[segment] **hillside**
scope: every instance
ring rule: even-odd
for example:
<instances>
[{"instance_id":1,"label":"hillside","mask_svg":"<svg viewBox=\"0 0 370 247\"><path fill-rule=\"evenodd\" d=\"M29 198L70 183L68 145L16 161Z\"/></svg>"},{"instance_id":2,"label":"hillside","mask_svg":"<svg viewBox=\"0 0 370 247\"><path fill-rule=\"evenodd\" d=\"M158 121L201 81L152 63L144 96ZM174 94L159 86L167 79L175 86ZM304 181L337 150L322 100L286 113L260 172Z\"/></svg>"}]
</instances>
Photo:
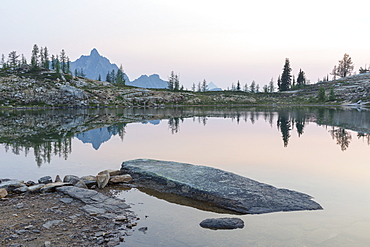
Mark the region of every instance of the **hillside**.
<instances>
[{"instance_id":1,"label":"hillside","mask_svg":"<svg viewBox=\"0 0 370 247\"><path fill-rule=\"evenodd\" d=\"M364 105L369 104L370 100L370 73L362 74L330 82L308 85L303 89L278 93L249 93L238 91L210 91L202 93L186 91L180 92L174 92L166 90L153 90L130 87L122 87L106 82L98 81L80 77L75 77L68 75L62 76L61 79L57 78L55 71L46 70L42 70L34 72L27 68L21 70L9 72L0 71L0 107L4 108L13 107L60 107L117 106L127 107L136 106L194 105L224 105L247 104L271 104L275 105L298 104L315 104L326 105L353 104ZM330 88L334 88L335 100L329 101L318 101L317 95L320 87L325 88L328 96Z\"/></svg>"}]
</instances>

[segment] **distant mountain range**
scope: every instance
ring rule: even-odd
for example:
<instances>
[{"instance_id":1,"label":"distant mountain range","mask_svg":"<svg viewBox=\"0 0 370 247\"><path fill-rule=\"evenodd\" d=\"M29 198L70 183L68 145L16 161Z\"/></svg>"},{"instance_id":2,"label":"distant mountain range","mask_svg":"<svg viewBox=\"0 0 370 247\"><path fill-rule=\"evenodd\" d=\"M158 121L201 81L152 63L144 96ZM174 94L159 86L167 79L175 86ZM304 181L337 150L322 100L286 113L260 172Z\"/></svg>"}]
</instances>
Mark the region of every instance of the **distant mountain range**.
<instances>
[{"instance_id":1,"label":"distant mountain range","mask_svg":"<svg viewBox=\"0 0 370 247\"><path fill-rule=\"evenodd\" d=\"M168 86L168 82L161 79L158 74L153 74L149 76L145 75L140 76L139 78L131 82L125 84L127 84L128 85L145 88L167 88Z\"/></svg>"},{"instance_id":2,"label":"distant mountain range","mask_svg":"<svg viewBox=\"0 0 370 247\"><path fill-rule=\"evenodd\" d=\"M100 77L102 81L105 81L107 74L113 70L117 72L119 68L116 64L110 62L109 59L99 54L96 48L91 50L90 55L83 55L75 61L70 63L70 69L73 74L76 70L80 72L82 70L86 78L96 80ZM144 88L163 89L168 87L168 81L162 80L158 74L147 75L143 75L136 79L130 82L128 75L124 74L126 85ZM211 81L208 85L208 91L222 91L222 89L218 87Z\"/></svg>"},{"instance_id":3,"label":"distant mountain range","mask_svg":"<svg viewBox=\"0 0 370 247\"><path fill-rule=\"evenodd\" d=\"M102 81L106 80L107 73L113 70L117 72L119 68L116 64L112 64L108 58L101 56L95 48L91 50L90 55L83 55L75 61L70 63L70 69L73 74L77 68L78 72L79 71L83 70L85 77L91 79L96 80L100 77ZM127 84L130 80L126 74L124 76Z\"/></svg>"}]
</instances>

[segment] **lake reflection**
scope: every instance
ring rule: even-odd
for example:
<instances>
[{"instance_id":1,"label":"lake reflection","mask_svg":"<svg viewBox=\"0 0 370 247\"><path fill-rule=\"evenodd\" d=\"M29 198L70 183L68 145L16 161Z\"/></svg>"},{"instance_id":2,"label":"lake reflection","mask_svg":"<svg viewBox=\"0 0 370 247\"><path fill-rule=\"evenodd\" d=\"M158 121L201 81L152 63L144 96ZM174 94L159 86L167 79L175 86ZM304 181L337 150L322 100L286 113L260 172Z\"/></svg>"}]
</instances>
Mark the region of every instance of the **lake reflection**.
<instances>
[{"instance_id":1,"label":"lake reflection","mask_svg":"<svg viewBox=\"0 0 370 247\"><path fill-rule=\"evenodd\" d=\"M209 166L229 171L281 188L286 188L310 194L325 210L240 216L246 223L245 229L233 231L212 231L198 227L199 222L208 217L229 216L218 212L210 212L201 207L197 208L179 205L165 201L176 201L147 192L143 193L137 190L121 191L117 190L118 196L125 197L142 219L138 224L149 228L146 233L135 231L133 236L126 238L125 246L324 246L370 246L370 214L369 210L370 164L369 151L370 115L369 111L317 108L204 108L72 110L0 112L1 124L0 145L0 160L1 177L37 180L41 176L74 174L79 176L93 174L105 169L118 169L123 160L142 158L169 160Z\"/></svg>"}]
</instances>

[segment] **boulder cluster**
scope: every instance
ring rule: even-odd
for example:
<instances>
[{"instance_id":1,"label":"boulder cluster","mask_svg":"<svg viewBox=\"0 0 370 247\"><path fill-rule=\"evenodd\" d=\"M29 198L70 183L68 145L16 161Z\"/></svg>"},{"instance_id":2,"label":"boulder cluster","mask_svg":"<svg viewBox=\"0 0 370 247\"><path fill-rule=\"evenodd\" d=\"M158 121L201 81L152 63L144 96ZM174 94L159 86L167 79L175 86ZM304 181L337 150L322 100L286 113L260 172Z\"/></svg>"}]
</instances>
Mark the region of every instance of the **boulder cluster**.
<instances>
[{"instance_id":1,"label":"boulder cluster","mask_svg":"<svg viewBox=\"0 0 370 247\"><path fill-rule=\"evenodd\" d=\"M103 188L107 186L108 183L116 184L119 183L129 183L132 179L129 174L123 174L118 170L105 170L100 172L99 172L97 176L92 176L92 175L80 177L73 175L66 175L62 181L59 175L57 175L53 183L51 176L46 176L39 178L37 183L30 181L26 182L14 179L0 179L0 198L4 198L10 193L35 193L39 192L43 193L52 192L56 190L56 188L64 186L72 186L87 189Z\"/></svg>"}]
</instances>

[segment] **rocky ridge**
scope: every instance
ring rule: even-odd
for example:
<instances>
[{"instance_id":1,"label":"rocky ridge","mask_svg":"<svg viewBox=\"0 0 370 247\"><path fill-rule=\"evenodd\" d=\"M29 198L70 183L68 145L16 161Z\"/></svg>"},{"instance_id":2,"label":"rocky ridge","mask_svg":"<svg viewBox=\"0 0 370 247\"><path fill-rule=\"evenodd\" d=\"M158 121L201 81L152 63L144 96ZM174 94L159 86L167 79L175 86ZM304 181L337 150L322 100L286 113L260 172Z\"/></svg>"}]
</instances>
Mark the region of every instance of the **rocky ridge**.
<instances>
[{"instance_id":1,"label":"rocky ridge","mask_svg":"<svg viewBox=\"0 0 370 247\"><path fill-rule=\"evenodd\" d=\"M368 73L353 76L329 82L325 82L309 85L302 89L276 93L248 93L240 91L218 91L214 92L210 91L201 93L197 92L184 91L176 92L165 90L152 90L140 88L118 86L107 82L98 81L80 77L62 76L62 79L56 78L54 71L45 71L35 73L27 72L0 75L0 107L16 107L25 106L30 107L34 106L39 107L95 107L99 106L146 107L158 107L178 105L224 105L247 104L332 104L336 105L341 104L348 104L367 105L370 101L370 74ZM317 100L318 91L320 87L324 88L328 97L330 90L334 90L335 98L330 101L321 102Z\"/></svg>"}]
</instances>

